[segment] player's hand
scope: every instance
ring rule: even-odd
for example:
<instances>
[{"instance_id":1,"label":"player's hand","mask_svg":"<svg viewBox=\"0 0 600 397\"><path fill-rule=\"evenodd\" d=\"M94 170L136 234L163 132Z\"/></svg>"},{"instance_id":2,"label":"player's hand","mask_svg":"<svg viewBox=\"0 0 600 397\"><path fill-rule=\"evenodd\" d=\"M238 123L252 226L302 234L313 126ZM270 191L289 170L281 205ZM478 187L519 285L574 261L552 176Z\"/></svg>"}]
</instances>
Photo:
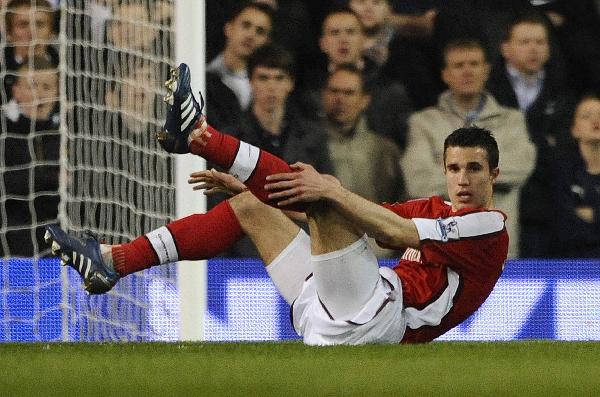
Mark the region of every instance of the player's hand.
<instances>
[{"instance_id":1,"label":"player's hand","mask_svg":"<svg viewBox=\"0 0 600 397\"><path fill-rule=\"evenodd\" d=\"M205 170L192 173L188 181L189 184L196 184L193 188L193 190L204 190L204 195L209 195L219 193L224 193L232 196L241 193L248 188L241 182L231 175L212 169L210 170Z\"/></svg>"},{"instance_id":2,"label":"player's hand","mask_svg":"<svg viewBox=\"0 0 600 397\"><path fill-rule=\"evenodd\" d=\"M278 206L285 206L301 202L312 202L328 198L332 191L341 186L340 182L333 176L319 173L310 165L298 162L291 165L293 172L270 175L266 178L267 182L265 189L273 192L268 195L268 199L276 201Z\"/></svg>"}]
</instances>

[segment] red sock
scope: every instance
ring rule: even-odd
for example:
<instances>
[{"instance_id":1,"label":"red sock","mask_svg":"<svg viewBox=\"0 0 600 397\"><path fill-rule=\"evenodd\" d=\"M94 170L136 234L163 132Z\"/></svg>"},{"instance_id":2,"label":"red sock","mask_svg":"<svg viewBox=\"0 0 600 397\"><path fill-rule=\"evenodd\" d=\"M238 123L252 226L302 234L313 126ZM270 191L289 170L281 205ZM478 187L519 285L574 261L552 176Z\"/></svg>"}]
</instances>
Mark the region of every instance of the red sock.
<instances>
[{"instance_id":1,"label":"red sock","mask_svg":"<svg viewBox=\"0 0 600 397\"><path fill-rule=\"evenodd\" d=\"M190 147L191 152L198 155L215 164L226 169L239 180L244 183L253 194L260 200L277 208L276 203L268 199L269 192L264 189L266 182L266 177L271 174L291 172L289 165L282 159L268 152L246 143L232 136L220 132L212 127L207 126L211 136L205 146L196 141L192 141ZM305 203L283 208L288 210L303 211L306 207Z\"/></svg>"},{"instance_id":2,"label":"red sock","mask_svg":"<svg viewBox=\"0 0 600 397\"><path fill-rule=\"evenodd\" d=\"M228 249L244 235L237 218L228 201L223 201L205 214L196 214L180 219L125 244L113 246L112 251L114 267L121 277L156 265L169 263L181 260L199 260L211 258Z\"/></svg>"}]
</instances>

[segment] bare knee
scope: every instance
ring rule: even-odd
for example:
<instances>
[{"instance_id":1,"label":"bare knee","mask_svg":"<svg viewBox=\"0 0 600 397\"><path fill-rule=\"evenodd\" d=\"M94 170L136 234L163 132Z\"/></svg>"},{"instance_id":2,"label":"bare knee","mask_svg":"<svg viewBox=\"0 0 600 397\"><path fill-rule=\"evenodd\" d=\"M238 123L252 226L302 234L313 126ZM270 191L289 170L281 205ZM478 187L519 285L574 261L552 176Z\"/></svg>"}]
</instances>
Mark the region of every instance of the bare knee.
<instances>
[{"instance_id":1,"label":"bare knee","mask_svg":"<svg viewBox=\"0 0 600 397\"><path fill-rule=\"evenodd\" d=\"M256 216L256 213L262 210L264 211L267 206L263 203L250 192L246 191L234 196L229 199L229 203L236 216L241 224L251 217Z\"/></svg>"},{"instance_id":2,"label":"bare knee","mask_svg":"<svg viewBox=\"0 0 600 397\"><path fill-rule=\"evenodd\" d=\"M243 230L253 242L265 264L271 263L283 249L288 246L293 239L298 235L299 227L288 218L282 211L264 204L250 192L244 192L229 199L229 203L237 218Z\"/></svg>"}]
</instances>

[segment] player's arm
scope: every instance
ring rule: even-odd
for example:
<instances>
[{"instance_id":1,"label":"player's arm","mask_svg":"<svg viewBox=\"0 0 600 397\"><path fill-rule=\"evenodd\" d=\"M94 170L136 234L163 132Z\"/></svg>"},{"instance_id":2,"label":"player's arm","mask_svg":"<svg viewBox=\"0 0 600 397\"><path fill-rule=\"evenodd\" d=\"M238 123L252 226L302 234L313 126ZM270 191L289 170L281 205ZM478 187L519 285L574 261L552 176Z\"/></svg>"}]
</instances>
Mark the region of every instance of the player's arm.
<instances>
[{"instance_id":1,"label":"player's arm","mask_svg":"<svg viewBox=\"0 0 600 397\"><path fill-rule=\"evenodd\" d=\"M333 204L336 210L349 220L363 232L386 245L396 247L419 247L420 238L415 225L410 219L403 218L391 211L359 196L344 188L337 179L329 175L319 174L312 166L302 163L297 163L290 166L297 172L272 175L267 178L268 183L264 188L274 192L269 195L270 199L279 200L278 205L283 206L300 202L313 202L321 200L325 200Z\"/></svg>"}]
</instances>

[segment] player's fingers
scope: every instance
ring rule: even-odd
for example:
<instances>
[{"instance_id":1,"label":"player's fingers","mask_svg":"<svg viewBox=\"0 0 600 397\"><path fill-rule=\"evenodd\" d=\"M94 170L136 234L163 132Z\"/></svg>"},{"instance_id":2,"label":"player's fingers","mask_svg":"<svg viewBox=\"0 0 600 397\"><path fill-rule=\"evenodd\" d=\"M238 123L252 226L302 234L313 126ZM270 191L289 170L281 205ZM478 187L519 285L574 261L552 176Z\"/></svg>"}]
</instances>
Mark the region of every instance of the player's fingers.
<instances>
[{"instance_id":1,"label":"player's fingers","mask_svg":"<svg viewBox=\"0 0 600 397\"><path fill-rule=\"evenodd\" d=\"M211 170L201 170L199 171L195 171L190 174L190 176L202 176L209 175L211 174Z\"/></svg>"},{"instance_id":2,"label":"player's fingers","mask_svg":"<svg viewBox=\"0 0 600 397\"><path fill-rule=\"evenodd\" d=\"M227 190L219 187L213 187L215 188L208 189L204 191L204 194L208 196L209 195L211 195L221 193L229 194L231 193Z\"/></svg>"},{"instance_id":3,"label":"player's fingers","mask_svg":"<svg viewBox=\"0 0 600 397\"><path fill-rule=\"evenodd\" d=\"M188 179L188 184L207 183L212 183L214 184L215 182L213 178L199 177L195 178L192 178Z\"/></svg>"},{"instance_id":4,"label":"player's fingers","mask_svg":"<svg viewBox=\"0 0 600 397\"><path fill-rule=\"evenodd\" d=\"M301 201L301 197L299 196L294 196L283 200L277 201L277 206L281 207L288 206L294 204L295 204Z\"/></svg>"},{"instance_id":5,"label":"player's fingers","mask_svg":"<svg viewBox=\"0 0 600 397\"><path fill-rule=\"evenodd\" d=\"M199 184L193 187L193 190L200 190L211 189L216 187L218 186L212 183L201 183L203 184Z\"/></svg>"},{"instance_id":6,"label":"player's fingers","mask_svg":"<svg viewBox=\"0 0 600 397\"><path fill-rule=\"evenodd\" d=\"M296 173L281 173L277 174L273 174L266 177L266 180L270 182L277 181L290 180L294 179L299 175Z\"/></svg>"},{"instance_id":7,"label":"player's fingers","mask_svg":"<svg viewBox=\"0 0 600 397\"><path fill-rule=\"evenodd\" d=\"M211 175L214 179L225 182L236 180L234 179L236 178L231 175L214 170L211 170Z\"/></svg>"},{"instance_id":8,"label":"player's fingers","mask_svg":"<svg viewBox=\"0 0 600 397\"><path fill-rule=\"evenodd\" d=\"M305 163L299 161L290 165L290 169L291 168L296 171L306 169L309 165Z\"/></svg>"},{"instance_id":9,"label":"player's fingers","mask_svg":"<svg viewBox=\"0 0 600 397\"><path fill-rule=\"evenodd\" d=\"M268 183L265 186L265 190L270 191L287 189L295 186L296 185L295 181L292 181L286 180L284 181Z\"/></svg>"},{"instance_id":10,"label":"player's fingers","mask_svg":"<svg viewBox=\"0 0 600 397\"><path fill-rule=\"evenodd\" d=\"M272 200L276 200L284 198L286 198L297 195L300 192L298 188L291 188L289 189L288 189L268 194L268 199Z\"/></svg>"}]
</instances>

